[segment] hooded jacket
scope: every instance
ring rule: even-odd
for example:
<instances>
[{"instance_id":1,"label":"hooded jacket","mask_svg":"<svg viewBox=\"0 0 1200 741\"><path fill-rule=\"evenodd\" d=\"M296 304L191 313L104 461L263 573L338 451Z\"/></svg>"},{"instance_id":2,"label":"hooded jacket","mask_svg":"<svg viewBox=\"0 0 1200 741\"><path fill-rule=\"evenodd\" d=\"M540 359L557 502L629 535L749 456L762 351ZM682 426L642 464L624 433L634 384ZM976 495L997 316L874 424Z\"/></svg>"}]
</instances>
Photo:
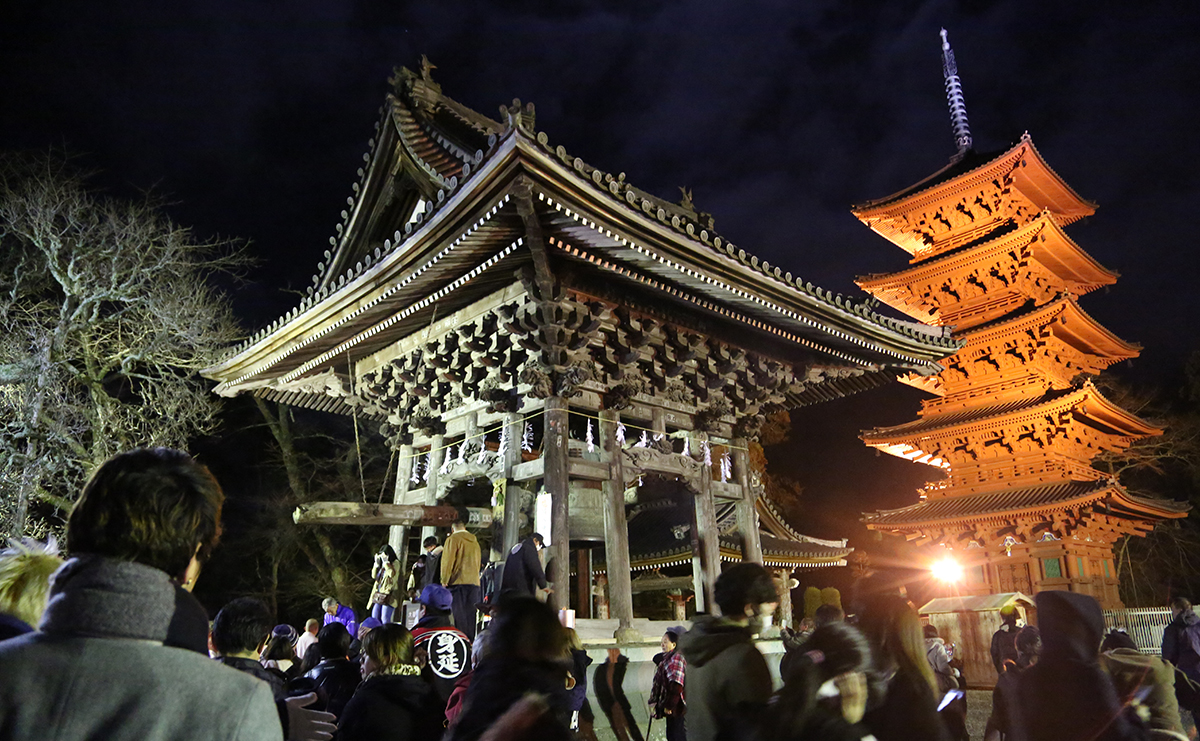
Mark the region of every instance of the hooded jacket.
<instances>
[{"instance_id":1,"label":"hooded jacket","mask_svg":"<svg viewBox=\"0 0 1200 741\"><path fill-rule=\"evenodd\" d=\"M1100 664L1111 677L1119 698L1123 703L1129 703L1136 697L1150 712L1148 723L1151 729L1184 734L1175 692L1175 674L1171 667L1157 656L1142 653L1136 649L1119 648L1100 654Z\"/></svg>"},{"instance_id":2,"label":"hooded jacket","mask_svg":"<svg viewBox=\"0 0 1200 741\"><path fill-rule=\"evenodd\" d=\"M1099 604L1091 596L1063 591L1044 591L1035 596L1043 648L1038 663L1022 672L1015 684L1015 698L1007 704L1010 717L1012 737L1015 741L1128 741L1147 738L1147 732L1123 708L1116 694L1111 680L1098 663L1099 647L1104 631L1104 620Z\"/></svg>"},{"instance_id":3,"label":"hooded jacket","mask_svg":"<svg viewBox=\"0 0 1200 741\"><path fill-rule=\"evenodd\" d=\"M386 675L371 677L363 682L345 708L338 722L338 741L374 741L387 738L397 741L422 741L440 738L444 730L444 712L443 705L435 690L418 675Z\"/></svg>"},{"instance_id":4,"label":"hooded jacket","mask_svg":"<svg viewBox=\"0 0 1200 741\"><path fill-rule=\"evenodd\" d=\"M1195 681L1200 681L1200 659L1187 635L1189 631L1200 630L1200 617L1191 609L1181 611L1164 629L1161 655L1163 660L1169 661Z\"/></svg>"},{"instance_id":5,"label":"hooded jacket","mask_svg":"<svg viewBox=\"0 0 1200 741\"><path fill-rule=\"evenodd\" d=\"M750 629L721 618L704 616L697 619L693 628L680 638L678 649L687 662L688 669L685 679L685 694L688 699L687 734L689 741L729 741L756 737L773 689L771 675L765 660L753 642Z\"/></svg>"}]
</instances>

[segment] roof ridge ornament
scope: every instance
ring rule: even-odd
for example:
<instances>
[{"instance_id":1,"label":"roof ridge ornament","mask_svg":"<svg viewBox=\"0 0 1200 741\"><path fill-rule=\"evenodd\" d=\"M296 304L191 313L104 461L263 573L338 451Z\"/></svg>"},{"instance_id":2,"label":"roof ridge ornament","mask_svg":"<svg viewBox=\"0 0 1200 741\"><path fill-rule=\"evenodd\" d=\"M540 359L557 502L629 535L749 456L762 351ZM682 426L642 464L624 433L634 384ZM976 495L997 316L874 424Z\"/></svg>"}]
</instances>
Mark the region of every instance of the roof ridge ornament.
<instances>
[{"instance_id":1,"label":"roof ridge ornament","mask_svg":"<svg viewBox=\"0 0 1200 741\"><path fill-rule=\"evenodd\" d=\"M955 57L948 40L946 29L942 28L940 32L942 43L942 58L947 100L957 152L954 159L960 159L973 148L973 140L970 132L964 97Z\"/></svg>"}]
</instances>

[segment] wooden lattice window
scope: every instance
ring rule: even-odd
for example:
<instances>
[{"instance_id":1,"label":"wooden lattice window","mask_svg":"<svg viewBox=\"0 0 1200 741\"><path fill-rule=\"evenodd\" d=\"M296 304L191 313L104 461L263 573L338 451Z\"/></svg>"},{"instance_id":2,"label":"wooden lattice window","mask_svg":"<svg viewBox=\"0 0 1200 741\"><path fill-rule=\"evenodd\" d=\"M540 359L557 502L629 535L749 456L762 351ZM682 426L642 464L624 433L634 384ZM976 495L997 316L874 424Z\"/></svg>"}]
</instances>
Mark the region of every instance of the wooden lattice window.
<instances>
[{"instance_id":1,"label":"wooden lattice window","mask_svg":"<svg viewBox=\"0 0 1200 741\"><path fill-rule=\"evenodd\" d=\"M1061 563L1058 557L1053 558L1045 558L1041 559L1042 563L1044 579L1055 579L1062 578L1062 574Z\"/></svg>"}]
</instances>

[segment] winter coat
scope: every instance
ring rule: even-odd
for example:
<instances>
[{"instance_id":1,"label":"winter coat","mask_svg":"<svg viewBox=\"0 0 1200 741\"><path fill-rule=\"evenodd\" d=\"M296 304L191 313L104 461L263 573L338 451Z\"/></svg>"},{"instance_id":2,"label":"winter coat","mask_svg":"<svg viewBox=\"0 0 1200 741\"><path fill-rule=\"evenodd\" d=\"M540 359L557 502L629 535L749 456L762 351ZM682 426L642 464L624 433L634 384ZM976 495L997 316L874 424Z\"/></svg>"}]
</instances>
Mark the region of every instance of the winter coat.
<instances>
[{"instance_id":1,"label":"winter coat","mask_svg":"<svg viewBox=\"0 0 1200 741\"><path fill-rule=\"evenodd\" d=\"M370 603L393 607L397 607L397 599L395 593L398 580L398 561L386 561L382 563L377 558L372 569L372 576L374 583Z\"/></svg>"},{"instance_id":2,"label":"winter coat","mask_svg":"<svg viewBox=\"0 0 1200 741\"><path fill-rule=\"evenodd\" d=\"M1200 630L1200 616L1190 609L1182 611L1164 628L1161 655L1162 659L1170 662L1176 666L1193 680L1200 682L1200 660L1189 639L1188 632Z\"/></svg>"},{"instance_id":3,"label":"winter coat","mask_svg":"<svg viewBox=\"0 0 1200 741\"><path fill-rule=\"evenodd\" d=\"M534 596L536 588L546 589L547 584L545 574L538 553L537 545L530 536L515 545L510 551L504 565L501 586L501 594L513 594Z\"/></svg>"},{"instance_id":4,"label":"winter coat","mask_svg":"<svg viewBox=\"0 0 1200 741\"><path fill-rule=\"evenodd\" d=\"M771 675L765 660L753 642L750 629L721 618L704 616L697 619L693 628L680 638L678 649L687 663L685 693L688 703L686 726L688 741L723 741L756 737L773 689Z\"/></svg>"},{"instance_id":5,"label":"winter coat","mask_svg":"<svg viewBox=\"0 0 1200 741\"><path fill-rule=\"evenodd\" d=\"M422 590L427 586L431 584L442 584L441 569L441 560L443 556L444 549L440 545L435 547L432 551L426 551L426 558L425 567L418 590Z\"/></svg>"},{"instance_id":6,"label":"winter coat","mask_svg":"<svg viewBox=\"0 0 1200 741\"><path fill-rule=\"evenodd\" d=\"M950 658L943 639L939 637L925 638L926 658L937 679L939 691L944 695L948 690L958 688L959 684L955 676L956 672L950 665Z\"/></svg>"},{"instance_id":7,"label":"winter coat","mask_svg":"<svg viewBox=\"0 0 1200 741\"><path fill-rule=\"evenodd\" d=\"M587 676L587 668L592 662L586 651L579 649L571 649L572 665L571 674L575 681L575 686L568 693L570 700L570 711L575 712L580 711L587 700L588 681Z\"/></svg>"},{"instance_id":8,"label":"winter coat","mask_svg":"<svg viewBox=\"0 0 1200 741\"><path fill-rule=\"evenodd\" d=\"M1014 700L1008 707L1012 727L1009 738L1015 741L1133 741L1147 738L1147 733L1130 711L1126 712L1116 694L1111 680L1098 663L1098 651L1105 625L1099 604L1090 596L1066 591L1043 591L1035 597L1043 648L1037 663L1024 671L1018 678Z\"/></svg>"},{"instance_id":9,"label":"winter coat","mask_svg":"<svg viewBox=\"0 0 1200 741\"><path fill-rule=\"evenodd\" d=\"M335 622L343 623L351 637L356 637L358 630L358 623L354 611L349 607L339 603L334 614L330 615L327 611L324 616L323 625L328 625Z\"/></svg>"},{"instance_id":10,"label":"winter coat","mask_svg":"<svg viewBox=\"0 0 1200 741\"><path fill-rule=\"evenodd\" d=\"M1005 623L993 634L991 642L990 653L995 670L999 674L1003 673L1005 661L1017 662L1018 654L1016 647L1016 636L1019 630L1014 624Z\"/></svg>"},{"instance_id":11,"label":"winter coat","mask_svg":"<svg viewBox=\"0 0 1200 741\"><path fill-rule=\"evenodd\" d=\"M344 658L323 659L318 665L304 675L304 678L314 681L319 700L312 706L316 709L325 710L340 718L343 711L361 680L361 670L356 664Z\"/></svg>"},{"instance_id":12,"label":"winter coat","mask_svg":"<svg viewBox=\"0 0 1200 741\"><path fill-rule=\"evenodd\" d=\"M209 616L206 610L192 594L181 586L173 583L175 598L175 607L164 644L168 646L187 649L208 657Z\"/></svg>"},{"instance_id":13,"label":"winter coat","mask_svg":"<svg viewBox=\"0 0 1200 741\"><path fill-rule=\"evenodd\" d=\"M1151 729L1184 733L1175 691L1175 671L1158 656L1142 653L1136 649L1120 648L1100 654L1100 664L1112 679L1119 700L1124 704L1128 704L1136 697L1150 712L1148 724Z\"/></svg>"},{"instance_id":14,"label":"winter coat","mask_svg":"<svg viewBox=\"0 0 1200 741\"><path fill-rule=\"evenodd\" d=\"M442 583L448 587L459 585L480 585L481 549L475 536L464 529L452 533L445 541L440 568Z\"/></svg>"},{"instance_id":15,"label":"winter coat","mask_svg":"<svg viewBox=\"0 0 1200 741\"><path fill-rule=\"evenodd\" d=\"M863 719L863 725L880 741L949 741L950 735L944 721L937 710L939 698L920 673L910 668L900 668L886 680L885 693L881 701L868 709Z\"/></svg>"},{"instance_id":16,"label":"winter coat","mask_svg":"<svg viewBox=\"0 0 1200 741\"><path fill-rule=\"evenodd\" d=\"M463 632L453 627L449 617L442 615L425 615L412 630L414 650L423 652L427 658L422 675L429 684L435 688L444 704L448 701L458 680L471 671L471 642Z\"/></svg>"},{"instance_id":17,"label":"winter coat","mask_svg":"<svg viewBox=\"0 0 1200 741\"><path fill-rule=\"evenodd\" d=\"M145 565L79 554L59 568L53 579L50 600L38 631L0 643L0 735L7 741L68 741L76 738L127 741L224 739L254 741L283 738L270 688L265 683L192 652L162 645L175 608L174 588L167 574Z\"/></svg>"},{"instance_id":18,"label":"winter coat","mask_svg":"<svg viewBox=\"0 0 1200 741\"><path fill-rule=\"evenodd\" d=\"M501 655L484 658L475 670L467 692L464 708L446 741L474 741L494 724L496 720L526 695L530 693L541 695L548 705L548 712L541 715L524 737L541 741L570 741L571 735L568 724L571 715L569 694L566 689L566 665L528 662Z\"/></svg>"},{"instance_id":19,"label":"winter coat","mask_svg":"<svg viewBox=\"0 0 1200 741\"><path fill-rule=\"evenodd\" d=\"M277 702L287 697L284 685L284 678L266 668L258 661L246 658L222 657L218 661L222 664L236 670L244 672L267 683L271 690L274 698Z\"/></svg>"},{"instance_id":20,"label":"winter coat","mask_svg":"<svg viewBox=\"0 0 1200 741\"><path fill-rule=\"evenodd\" d=\"M371 677L363 681L339 717L337 738L341 741L376 741L383 738L392 741L434 741L440 738L444 728L444 707L436 692L417 675L386 675Z\"/></svg>"},{"instance_id":21,"label":"winter coat","mask_svg":"<svg viewBox=\"0 0 1200 741\"><path fill-rule=\"evenodd\" d=\"M1016 701L1016 689L1020 674L1028 667L1012 662L1006 662L1004 670L1000 675L992 693L992 711L987 723L986 731L994 730L1001 734L1001 739L1007 738L1010 733L1012 723L1009 708L1012 703Z\"/></svg>"},{"instance_id":22,"label":"winter coat","mask_svg":"<svg viewBox=\"0 0 1200 741\"><path fill-rule=\"evenodd\" d=\"M461 713L465 703L466 695L473 677L473 672L468 672L456 682L449 698L446 704L445 713L447 724L453 725L457 718Z\"/></svg>"},{"instance_id":23,"label":"winter coat","mask_svg":"<svg viewBox=\"0 0 1200 741\"><path fill-rule=\"evenodd\" d=\"M33 631L32 627L14 616L2 613L0 613L0 641L29 633Z\"/></svg>"}]
</instances>

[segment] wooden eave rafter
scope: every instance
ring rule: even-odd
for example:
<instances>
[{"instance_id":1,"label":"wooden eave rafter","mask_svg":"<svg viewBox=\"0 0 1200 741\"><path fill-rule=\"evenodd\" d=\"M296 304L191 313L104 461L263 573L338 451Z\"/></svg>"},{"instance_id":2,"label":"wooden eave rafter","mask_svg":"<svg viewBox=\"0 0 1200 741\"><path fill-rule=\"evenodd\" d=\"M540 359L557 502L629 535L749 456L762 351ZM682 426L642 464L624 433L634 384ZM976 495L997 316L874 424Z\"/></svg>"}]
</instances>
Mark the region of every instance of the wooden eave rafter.
<instances>
[{"instance_id":1,"label":"wooden eave rafter","mask_svg":"<svg viewBox=\"0 0 1200 741\"><path fill-rule=\"evenodd\" d=\"M311 360L326 344L340 344L391 319L394 314L382 302L398 295L426 298L430 293L429 279L436 274L438 282L448 284L484 262L490 254L507 248L520 232L502 226L503 238L469 241L476 233L487 229L502 209L509 218L516 218L506 199L507 176L516 165L515 146L511 137L504 140L471 181L473 187L458 189L410 234L409 238L375 263L300 312L294 312L272 329L246 344L221 363L203 371L204 376L219 381L217 392L235 394L240 390L262 386L272 377L272 371L291 358L289 369ZM431 269L446 248L467 244L466 253L479 255L450 276ZM307 369L318 373L324 366ZM376 319L367 322L368 311Z\"/></svg>"},{"instance_id":2,"label":"wooden eave rafter","mask_svg":"<svg viewBox=\"0 0 1200 741\"><path fill-rule=\"evenodd\" d=\"M965 343L964 350L1013 336L1018 333L1046 326L1050 327L1050 332L1081 351L1115 362L1138 356L1142 346L1124 341L1098 322L1080 307L1076 298L1070 294L1063 294L1057 299L1025 313L973 328L960 336Z\"/></svg>"},{"instance_id":3,"label":"wooden eave rafter","mask_svg":"<svg viewBox=\"0 0 1200 741\"><path fill-rule=\"evenodd\" d=\"M624 226L626 251L633 244L651 245L662 254L662 261L643 255L654 267L691 278L696 289L716 294L721 302L742 305L767 314L774 323L796 321L807 331L825 335L830 341L854 349L858 364L882 362L930 374L942 369L933 359L943 357L959 346L943 333L910 323L863 315L862 307L809 295L788 285L781 275L769 275L738 259L712 249L702 249L600 189L574 170L554 161L521 127L508 132L475 172L404 239L337 287L329 286L327 295L289 314L223 362L203 372L219 382L219 394L266 386L282 375L285 381L324 370L343 351L362 355L361 341L375 333L404 302L380 303L402 286L415 293L433 274L443 286L475 266L462 262L455 273L430 273L421 278L422 262L436 257L443 245L458 242L496 214L496 205L489 209L488 199L499 203L520 171L530 175L538 194L566 192L587 197L590 211L614 221L610 235ZM488 244L465 253L479 254L478 262L503 245ZM878 361L860 356L863 352L881 357ZM387 169L382 161L375 162L379 172Z\"/></svg>"},{"instance_id":4,"label":"wooden eave rafter","mask_svg":"<svg viewBox=\"0 0 1200 741\"><path fill-rule=\"evenodd\" d=\"M933 308L911 292L911 285L966 271L994 261L1014 249L1030 244L1034 257L1047 271L1064 281L1064 289L1078 296L1116 282L1118 275L1102 266L1063 231L1058 218L1046 211L1038 218L1018 229L965 250L936 257L899 272L861 276L855 282L859 287L895 309L927 321L936 322L938 318Z\"/></svg>"},{"instance_id":5,"label":"wooden eave rafter","mask_svg":"<svg viewBox=\"0 0 1200 741\"><path fill-rule=\"evenodd\" d=\"M860 436L866 444L889 452L888 447L902 445L919 450L923 441L944 439L1016 424L1028 420L1070 411L1109 428L1109 434L1134 439L1162 434L1162 429L1122 409L1105 398L1091 382L1087 380L1081 388L1045 400L1019 401L997 407L960 411L924 418L902 425L865 431Z\"/></svg>"},{"instance_id":6,"label":"wooden eave rafter","mask_svg":"<svg viewBox=\"0 0 1200 741\"><path fill-rule=\"evenodd\" d=\"M1042 210L1049 209L1058 214L1064 224L1069 224L1095 212L1096 204L1081 197L1050 167L1033 144L1027 133L1017 144L986 163L954 177L938 181L938 172L926 179L935 183L926 188L914 189L910 187L889 196L852 207L852 214L874 228L876 223L902 214L922 211L960 193L984 186L1011 171L1016 171L1021 191Z\"/></svg>"}]
</instances>

